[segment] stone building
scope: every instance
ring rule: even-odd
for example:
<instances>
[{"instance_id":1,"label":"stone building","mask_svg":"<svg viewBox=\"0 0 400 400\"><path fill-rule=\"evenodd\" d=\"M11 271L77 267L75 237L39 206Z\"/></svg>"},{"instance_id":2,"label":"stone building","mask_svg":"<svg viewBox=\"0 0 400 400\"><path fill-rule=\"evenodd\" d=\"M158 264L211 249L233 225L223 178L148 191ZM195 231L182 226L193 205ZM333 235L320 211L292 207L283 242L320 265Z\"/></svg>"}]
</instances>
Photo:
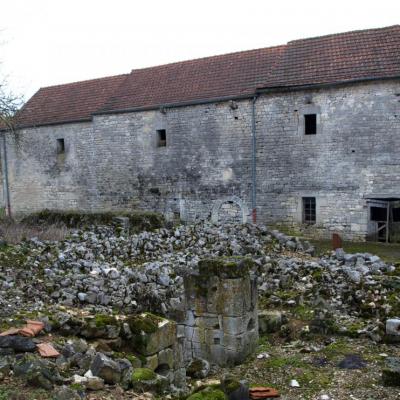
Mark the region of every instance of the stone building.
<instances>
[{"instance_id":1,"label":"stone building","mask_svg":"<svg viewBox=\"0 0 400 400\"><path fill-rule=\"evenodd\" d=\"M5 131L6 146L1 149L4 204L15 215L43 209L75 209L94 211L142 208L163 212L167 217L188 220L211 218L216 221L237 220L302 227L311 234L329 236L331 232L340 232L347 238L375 238L396 240L396 222L400 220L398 202L400 194L400 25L292 41L285 45L204 58L135 70L129 74L43 88L32 97L19 113L14 134Z\"/></svg>"}]
</instances>

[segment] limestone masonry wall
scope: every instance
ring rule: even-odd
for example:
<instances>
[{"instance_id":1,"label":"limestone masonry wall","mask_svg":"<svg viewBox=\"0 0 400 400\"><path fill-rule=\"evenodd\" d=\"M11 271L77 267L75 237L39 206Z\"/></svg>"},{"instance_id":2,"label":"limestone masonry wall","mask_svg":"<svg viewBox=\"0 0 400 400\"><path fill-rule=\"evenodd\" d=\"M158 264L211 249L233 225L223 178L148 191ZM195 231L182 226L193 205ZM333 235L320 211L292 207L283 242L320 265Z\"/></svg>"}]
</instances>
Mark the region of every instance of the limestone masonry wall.
<instances>
[{"instance_id":1,"label":"limestone masonry wall","mask_svg":"<svg viewBox=\"0 0 400 400\"><path fill-rule=\"evenodd\" d=\"M48 126L20 130L15 138L7 137L11 207L15 214L26 213L45 208L56 209L77 209L92 211L144 208L162 212L170 218L179 217L185 220L208 218L221 222L228 220L250 220L251 204L251 100L237 101L237 109L226 102L172 108L163 113L159 110L94 116L92 122ZM257 209L259 222L296 225L302 222L302 197L316 197L317 224L308 230L315 235L328 236L331 231L338 231L350 238L364 237L367 230L368 214L367 197L391 196L400 197L400 102L400 81L364 83L322 89L260 95L256 103L257 163ZM304 113L317 113L318 131L316 135L304 135ZM157 147L157 130L166 129L167 147ZM66 154L57 154L57 138L64 138Z\"/></svg>"}]
</instances>

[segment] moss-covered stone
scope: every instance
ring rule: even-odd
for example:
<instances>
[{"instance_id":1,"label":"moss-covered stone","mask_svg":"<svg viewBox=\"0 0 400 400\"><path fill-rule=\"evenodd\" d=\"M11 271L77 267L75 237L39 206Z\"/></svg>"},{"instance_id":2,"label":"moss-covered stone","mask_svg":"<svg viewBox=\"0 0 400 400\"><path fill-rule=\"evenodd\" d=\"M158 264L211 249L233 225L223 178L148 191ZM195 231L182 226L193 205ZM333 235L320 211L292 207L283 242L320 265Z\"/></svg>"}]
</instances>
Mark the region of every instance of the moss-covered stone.
<instances>
[{"instance_id":1,"label":"moss-covered stone","mask_svg":"<svg viewBox=\"0 0 400 400\"><path fill-rule=\"evenodd\" d=\"M228 398L226 395L222 390L210 387L207 388L199 392L193 394L186 399L188 400L227 400Z\"/></svg>"},{"instance_id":2,"label":"moss-covered stone","mask_svg":"<svg viewBox=\"0 0 400 400\"><path fill-rule=\"evenodd\" d=\"M166 319L163 318L150 313L145 313L129 317L127 321L131 330L135 334L139 334L143 332L147 334L154 333L156 332L160 323Z\"/></svg>"},{"instance_id":3,"label":"moss-covered stone","mask_svg":"<svg viewBox=\"0 0 400 400\"><path fill-rule=\"evenodd\" d=\"M236 278L240 278L248 275L250 269L253 265L253 261L249 258L237 257L222 257L218 258L203 259L199 261L199 271L200 275L205 277L214 276L218 276L222 278L226 278L231 279Z\"/></svg>"},{"instance_id":4,"label":"moss-covered stone","mask_svg":"<svg viewBox=\"0 0 400 400\"><path fill-rule=\"evenodd\" d=\"M385 363L385 367L382 372L382 377L384 385L389 386L400 386L400 358L398 357L388 357Z\"/></svg>"},{"instance_id":5,"label":"moss-covered stone","mask_svg":"<svg viewBox=\"0 0 400 400\"><path fill-rule=\"evenodd\" d=\"M152 380L156 378L156 373L150 369L148 368L138 368L134 370L132 374L132 381L147 381Z\"/></svg>"},{"instance_id":6,"label":"moss-covered stone","mask_svg":"<svg viewBox=\"0 0 400 400\"><path fill-rule=\"evenodd\" d=\"M176 325L173 321L148 313L144 313L139 315L130 317L127 319L130 328L133 334L132 342L135 351L145 356L150 356L164 349L173 345L176 339Z\"/></svg>"},{"instance_id":7,"label":"moss-covered stone","mask_svg":"<svg viewBox=\"0 0 400 400\"><path fill-rule=\"evenodd\" d=\"M133 371L131 378L131 384L133 389L138 392L143 392L148 391L160 394L164 392L168 389L169 383L168 379L155 373L155 372L148 368L138 368Z\"/></svg>"},{"instance_id":8,"label":"moss-covered stone","mask_svg":"<svg viewBox=\"0 0 400 400\"><path fill-rule=\"evenodd\" d=\"M229 395L239 389L241 386L240 382L238 380L231 376L228 376L224 378L222 383L222 387L225 393Z\"/></svg>"},{"instance_id":9,"label":"moss-covered stone","mask_svg":"<svg viewBox=\"0 0 400 400\"><path fill-rule=\"evenodd\" d=\"M118 325L118 322L115 317L111 315L101 314L97 314L94 319L95 325L98 327L104 327L108 325Z\"/></svg>"}]
</instances>

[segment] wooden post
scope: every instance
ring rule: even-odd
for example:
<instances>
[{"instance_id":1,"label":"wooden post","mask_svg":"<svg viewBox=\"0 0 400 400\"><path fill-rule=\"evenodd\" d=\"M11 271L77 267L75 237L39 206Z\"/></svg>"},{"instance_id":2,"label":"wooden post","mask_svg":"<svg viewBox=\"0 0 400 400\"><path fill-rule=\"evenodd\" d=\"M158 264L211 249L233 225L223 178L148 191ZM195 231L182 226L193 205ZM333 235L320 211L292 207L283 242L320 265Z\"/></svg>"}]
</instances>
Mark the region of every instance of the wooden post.
<instances>
[{"instance_id":1,"label":"wooden post","mask_svg":"<svg viewBox=\"0 0 400 400\"><path fill-rule=\"evenodd\" d=\"M390 203L388 200L387 205L387 211L386 228L386 243L389 243L389 228L390 212L389 214L390 210Z\"/></svg>"}]
</instances>

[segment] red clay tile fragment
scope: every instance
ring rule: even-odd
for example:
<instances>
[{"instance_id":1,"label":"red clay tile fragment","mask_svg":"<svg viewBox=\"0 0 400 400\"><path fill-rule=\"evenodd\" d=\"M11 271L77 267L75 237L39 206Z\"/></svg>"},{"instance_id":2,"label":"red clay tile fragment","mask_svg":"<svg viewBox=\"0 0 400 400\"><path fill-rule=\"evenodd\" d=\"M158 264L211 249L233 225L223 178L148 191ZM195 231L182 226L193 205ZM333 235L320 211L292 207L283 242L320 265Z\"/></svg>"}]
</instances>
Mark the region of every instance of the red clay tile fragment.
<instances>
[{"instance_id":1,"label":"red clay tile fragment","mask_svg":"<svg viewBox=\"0 0 400 400\"><path fill-rule=\"evenodd\" d=\"M280 397L280 396L277 390L273 388L267 387L254 387L249 390L250 394L250 398L253 400L261 400L271 398L275 398Z\"/></svg>"},{"instance_id":2,"label":"red clay tile fragment","mask_svg":"<svg viewBox=\"0 0 400 400\"><path fill-rule=\"evenodd\" d=\"M22 336L32 337L36 336L44 327L44 323L40 322L41 321L28 320L26 326L19 330L19 334L24 335Z\"/></svg>"},{"instance_id":3,"label":"red clay tile fragment","mask_svg":"<svg viewBox=\"0 0 400 400\"><path fill-rule=\"evenodd\" d=\"M60 354L51 344L47 343L40 343L42 344L37 344L37 346L39 353L42 357L58 357Z\"/></svg>"},{"instance_id":4,"label":"red clay tile fragment","mask_svg":"<svg viewBox=\"0 0 400 400\"><path fill-rule=\"evenodd\" d=\"M20 329L21 328L10 328L5 331L1 333L0 332L0 336L4 336L15 335L19 333Z\"/></svg>"}]
</instances>

